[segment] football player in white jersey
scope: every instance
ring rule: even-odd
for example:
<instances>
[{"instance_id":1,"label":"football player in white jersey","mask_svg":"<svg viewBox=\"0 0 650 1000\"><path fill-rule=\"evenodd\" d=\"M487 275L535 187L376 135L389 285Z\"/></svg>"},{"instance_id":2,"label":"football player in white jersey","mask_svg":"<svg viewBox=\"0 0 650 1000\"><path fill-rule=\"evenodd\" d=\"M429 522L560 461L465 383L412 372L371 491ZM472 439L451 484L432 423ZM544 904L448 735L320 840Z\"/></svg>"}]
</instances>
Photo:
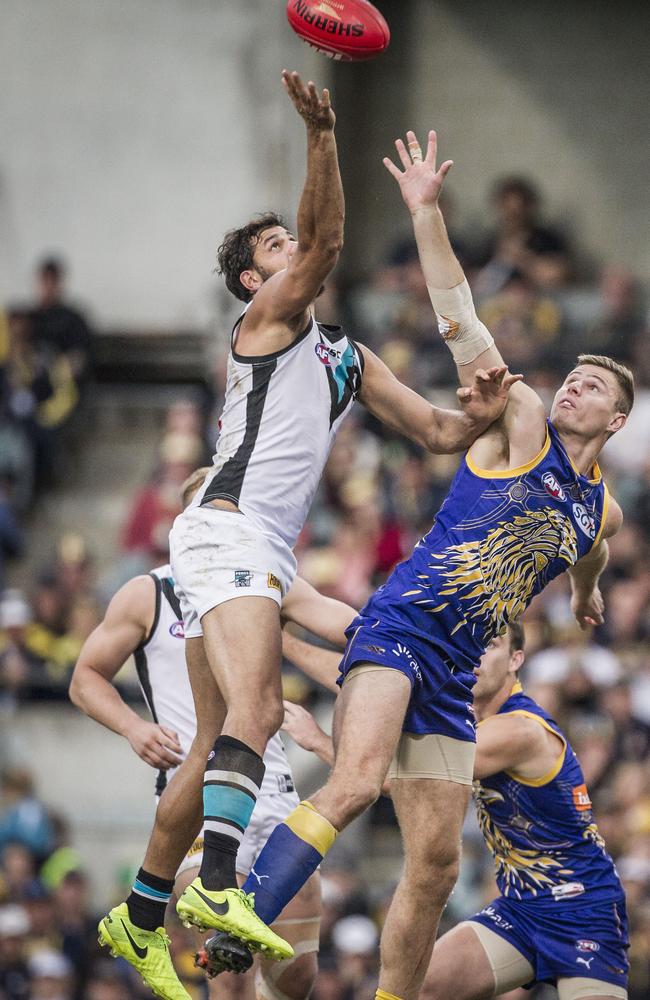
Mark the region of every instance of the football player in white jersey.
<instances>
[{"instance_id":1,"label":"football player in white jersey","mask_svg":"<svg viewBox=\"0 0 650 1000\"><path fill-rule=\"evenodd\" d=\"M185 658L183 625L169 565L129 580L114 596L102 621L83 646L71 680L70 698L84 713L128 740L135 753L158 772L155 794L160 795L189 751L196 732L196 713ZM263 958L258 964L255 975L256 995L264 1000L306 1000L315 982L321 910L319 876L314 876L275 924L294 949L295 957L282 965ZM237 854L237 874L243 882L271 830L299 804L290 767L279 733L274 735L264 751L265 775L251 820ZM341 603L323 597L298 577L283 605L283 618L314 624L316 614L332 628L341 631L350 619L351 610ZM336 693L337 657L319 657L321 651L287 635L287 648L295 657L303 645L309 676ZM124 701L112 681L132 654L140 685L153 721L144 720ZM201 861L204 837L198 836L177 872L175 891L177 897L196 875ZM183 496L185 504L204 479L208 469L199 469L187 480ZM218 980L218 997L226 1000L232 987L241 998L241 982L234 986L228 973ZM216 979L210 982L210 996L217 996ZM201 948L203 938L197 937L197 948Z\"/></svg>"},{"instance_id":2,"label":"football player in white jersey","mask_svg":"<svg viewBox=\"0 0 650 1000\"><path fill-rule=\"evenodd\" d=\"M461 452L503 411L510 386L520 377L508 375L505 365L477 373L472 385L459 390L460 410L441 411L398 382L386 366L368 350L357 346L341 330L316 323L312 306L342 247L344 207L329 94L284 71L283 83L307 131L307 176L298 211L297 239L272 215L228 233L218 255L229 289L247 305L233 332L224 405L214 465L190 507L177 518L170 536L170 561L183 613L187 661L196 701L197 738L177 777L162 796L144 862L127 902L127 918L119 906L100 922L100 940L137 967L151 988L175 1000L171 963L156 939L156 953L144 943L157 929L194 824L185 818L199 809L196 769L203 771L204 852L199 876L182 894L176 907L183 922L233 933L255 950L279 960L293 956L292 946L266 927L255 913L252 895L236 888L236 857L264 776L263 750L282 722L280 605L295 576L294 545L306 517L338 426L357 396L377 418L433 452Z\"/></svg>"}]
</instances>

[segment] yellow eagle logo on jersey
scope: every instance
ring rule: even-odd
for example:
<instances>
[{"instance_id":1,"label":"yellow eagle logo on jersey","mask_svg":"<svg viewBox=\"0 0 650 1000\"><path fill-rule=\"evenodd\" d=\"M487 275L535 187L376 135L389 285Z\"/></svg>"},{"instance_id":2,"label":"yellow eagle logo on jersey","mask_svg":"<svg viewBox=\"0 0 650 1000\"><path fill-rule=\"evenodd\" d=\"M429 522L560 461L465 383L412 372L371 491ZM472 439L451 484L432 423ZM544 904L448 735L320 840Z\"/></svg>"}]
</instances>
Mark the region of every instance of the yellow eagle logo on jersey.
<instances>
[{"instance_id":1,"label":"yellow eagle logo on jersey","mask_svg":"<svg viewBox=\"0 0 650 1000\"><path fill-rule=\"evenodd\" d=\"M562 511L550 507L517 515L510 522L502 522L488 532L485 538L450 546L443 552L431 556L443 564L435 567L445 583L438 595L457 595L465 605L464 610L468 619L485 618L494 629L494 634L499 634L511 620L516 620L524 611L533 595L540 575L555 558L564 559L569 566L575 564L578 558L578 543L575 530L569 518Z\"/></svg>"},{"instance_id":2,"label":"yellow eagle logo on jersey","mask_svg":"<svg viewBox=\"0 0 650 1000\"><path fill-rule=\"evenodd\" d=\"M539 892L560 884L563 880L556 877L560 875L571 874L559 859L538 848L527 849L515 846L506 834L494 821L488 810L489 805L505 802L504 796L495 790L483 786L476 780L473 784L473 794L477 811L478 823L488 848L493 856L498 876L503 878L507 886L505 895L513 895L521 899L521 890L526 890L536 897Z\"/></svg>"}]
</instances>

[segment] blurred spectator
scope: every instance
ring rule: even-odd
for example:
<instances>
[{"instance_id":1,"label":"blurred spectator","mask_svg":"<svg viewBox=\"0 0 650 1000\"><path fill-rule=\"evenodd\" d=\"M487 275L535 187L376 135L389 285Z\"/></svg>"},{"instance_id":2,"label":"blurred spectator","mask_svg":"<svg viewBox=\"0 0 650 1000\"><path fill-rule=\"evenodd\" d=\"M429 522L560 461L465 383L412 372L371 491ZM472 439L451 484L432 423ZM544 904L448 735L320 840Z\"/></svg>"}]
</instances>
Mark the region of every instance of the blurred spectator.
<instances>
[{"instance_id":1,"label":"blurred spectator","mask_svg":"<svg viewBox=\"0 0 650 1000\"><path fill-rule=\"evenodd\" d=\"M124 529L122 546L125 552L139 555L143 566L150 567L168 559L168 535L174 520L181 510L180 486L201 461L203 446L197 433L171 432L164 438L160 448L160 464L157 472L151 480L135 497Z\"/></svg>"},{"instance_id":2,"label":"blurred spectator","mask_svg":"<svg viewBox=\"0 0 650 1000\"><path fill-rule=\"evenodd\" d=\"M72 985L73 978L71 965L61 953L53 950L38 950L28 959L28 967L31 979L31 989L30 1000L73 1000Z\"/></svg>"},{"instance_id":3,"label":"blurred spectator","mask_svg":"<svg viewBox=\"0 0 650 1000\"><path fill-rule=\"evenodd\" d=\"M34 329L37 342L45 346L57 356L66 359L75 381L79 385L84 381L89 372L92 335L84 315L65 301L65 288L66 270L62 260L56 257L46 257L39 263L36 273L36 300L33 312Z\"/></svg>"},{"instance_id":4,"label":"blurred spectator","mask_svg":"<svg viewBox=\"0 0 650 1000\"><path fill-rule=\"evenodd\" d=\"M535 184L525 177L507 176L496 181L492 190L492 204L496 218L496 225L485 246L484 255L487 263L476 279L477 294L484 296L498 291L514 271L522 272L537 288L559 288L568 282L572 272L572 259L567 239L559 230L541 222L541 195Z\"/></svg>"},{"instance_id":5,"label":"blurred spectator","mask_svg":"<svg viewBox=\"0 0 650 1000\"><path fill-rule=\"evenodd\" d=\"M12 904L0 907L0 997L10 1000L27 1000L30 996L31 984L31 974L28 964L28 938L30 931L30 921L24 908L18 905Z\"/></svg>"},{"instance_id":6,"label":"blurred spectator","mask_svg":"<svg viewBox=\"0 0 650 1000\"><path fill-rule=\"evenodd\" d=\"M357 914L344 917L334 927L332 933L332 941L339 958L338 965L340 975L344 985L351 990L355 1000L372 1000L375 994L378 971L378 947L379 935L376 925L369 917Z\"/></svg>"},{"instance_id":7,"label":"blurred spectator","mask_svg":"<svg viewBox=\"0 0 650 1000\"><path fill-rule=\"evenodd\" d=\"M52 825L46 809L36 796L31 776L27 769L16 767L4 771L0 779L1 810L0 815L0 851L10 844L21 844L35 855L38 860L44 860L54 846Z\"/></svg>"},{"instance_id":8,"label":"blurred spectator","mask_svg":"<svg viewBox=\"0 0 650 1000\"><path fill-rule=\"evenodd\" d=\"M504 282L500 291L494 296L482 301L479 312L481 318L493 335L513 371L524 371L528 374L537 368L546 366L563 373L566 366L562 345L559 339L562 322L561 312L553 299L539 292L530 279L521 270L513 270ZM575 359L571 356L570 363Z\"/></svg>"},{"instance_id":9,"label":"blurred spectator","mask_svg":"<svg viewBox=\"0 0 650 1000\"><path fill-rule=\"evenodd\" d=\"M5 566L8 559L20 556L24 548L24 534L17 517L15 509L12 503L12 491L13 477L7 472L3 472L0 468L0 594L3 590L5 585Z\"/></svg>"},{"instance_id":10,"label":"blurred spectator","mask_svg":"<svg viewBox=\"0 0 650 1000\"><path fill-rule=\"evenodd\" d=\"M28 441L32 452L32 475L38 488L49 485L55 476L60 443L59 430L67 423L79 400L71 365L65 355L57 355L36 339L32 318L27 310L15 308L9 311L9 340L0 383L2 391L1 407L3 416L15 429L15 433Z\"/></svg>"},{"instance_id":11,"label":"blurred spectator","mask_svg":"<svg viewBox=\"0 0 650 1000\"><path fill-rule=\"evenodd\" d=\"M0 598L0 700L11 704L32 681L37 674L44 661L30 647L28 640L28 630L32 617L31 608L19 590L6 590Z\"/></svg>"}]
</instances>

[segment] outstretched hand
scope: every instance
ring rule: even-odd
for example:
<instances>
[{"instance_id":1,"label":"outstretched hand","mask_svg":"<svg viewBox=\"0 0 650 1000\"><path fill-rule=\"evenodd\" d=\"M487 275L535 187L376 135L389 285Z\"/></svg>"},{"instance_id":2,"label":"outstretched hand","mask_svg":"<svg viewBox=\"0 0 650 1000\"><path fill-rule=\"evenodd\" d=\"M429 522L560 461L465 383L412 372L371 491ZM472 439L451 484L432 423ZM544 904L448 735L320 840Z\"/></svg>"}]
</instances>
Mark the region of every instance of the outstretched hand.
<instances>
[{"instance_id":1,"label":"outstretched hand","mask_svg":"<svg viewBox=\"0 0 650 1000\"><path fill-rule=\"evenodd\" d=\"M506 365L486 369L476 369L474 376L474 380L471 386L460 388L457 392L457 396L464 412L475 420L492 422L500 416L505 408L511 386L523 380L523 374L511 375Z\"/></svg>"},{"instance_id":2,"label":"outstretched hand","mask_svg":"<svg viewBox=\"0 0 650 1000\"><path fill-rule=\"evenodd\" d=\"M427 153L423 158L421 147L413 131L407 131L406 145L402 139L395 140L397 152L404 169L400 170L387 156L382 160L385 167L398 182L403 199L412 215L420 209L437 205L445 178L453 164L451 160L444 161L440 167L436 169L437 143L436 131L431 130L428 135Z\"/></svg>"},{"instance_id":3,"label":"outstretched hand","mask_svg":"<svg viewBox=\"0 0 650 1000\"><path fill-rule=\"evenodd\" d=\"M334 129L336 118L330 102L330 95L328 90L324 89L320 96L313 81L309 81L306 86L297 72L290 72L285 69L282 73L282 80L286 91L298 113L303 119L308 129L315 132L330 131Z\"/></svg>"}]
</instances>

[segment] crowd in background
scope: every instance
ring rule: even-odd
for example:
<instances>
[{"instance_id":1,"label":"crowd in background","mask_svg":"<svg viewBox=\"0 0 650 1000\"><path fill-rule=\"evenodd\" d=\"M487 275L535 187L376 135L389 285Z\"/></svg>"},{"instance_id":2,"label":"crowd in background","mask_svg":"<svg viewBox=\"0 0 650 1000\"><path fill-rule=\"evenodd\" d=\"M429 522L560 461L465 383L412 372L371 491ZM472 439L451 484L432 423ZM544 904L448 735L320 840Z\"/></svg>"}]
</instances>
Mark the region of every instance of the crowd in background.
<instances>
[{"instance_id":1,"label":"crowd in background","mask_svg":"<svg viewBox=\"0 0 650 1000\"><path fill-rule=\"evenodd\" d=\"M618 266L593 262L580 252L578 235L546 221L538 190L525 178L501 179L493 188L493 230L471 237L456 226L452 205L445 206L453 245L470 279L479 312L513 371L522 371L547 403L581 351L610 354L634 368L637 399L627 429L607 446L602 464L608 484L625 511L625 527L610 543L610 560L601 584L606 606L605 625L582 634L571 618L567 580L558 579L536 600L525 617L528 649L523 684L565 728L584 768L598 822L627 890L633 944L631 999L650 995L650 363L645 346L649 317L638 279ZM31 792L29 776L21 771L5 776L0 817L0 997L108 1000L146 996L122 963L108 963L96 953L87 878L70 848L63 819L50 816ZM297 546L300 572L322 591L359 607L430 525L457 465L456 457L428 455L387 431L358 406L338 434L311 516ZM91 359L89 331L81 316L62 304L59 264L45 261L38 280L57 280L54 301L43 293L36 308L9 310L0 338L0 403L2 410L0 488L0 579L4 557L18 557L25 544L21 521L40 488L47 488L52 459L82 401ZM63 693L82 642L100 618L108 595L86 539L71 534L59 540L56 560L36 577L30 593L9 589L0 597L0 700L13 709L25 699ZM362 282L348 285L342 268L319 300L319 319L343 323L352 336L377 352L401 380L440 405L453 405L456 377L447 348L435 331L429 299L412 239L407 235L389 248L383 264ZM324 866L325 916L316 1000L364 1000L375 995L378 932L392 885L366 884L351 864ZM123 578L167 560L167 531L179 508L178 487L190 470L204 461L219 410L207 415L182 400L168 412L152 477L136 490L119 544ZM477 825L468 817L461 879L443 919L448 927L495 895L491 871ZM183 930L173 931L174 948L192 990L201 995ZM381 800L371 816L374 829L394 823L390 805ZM326 696L305 690L307 702Z\"/></svg>"}]
</instances>

